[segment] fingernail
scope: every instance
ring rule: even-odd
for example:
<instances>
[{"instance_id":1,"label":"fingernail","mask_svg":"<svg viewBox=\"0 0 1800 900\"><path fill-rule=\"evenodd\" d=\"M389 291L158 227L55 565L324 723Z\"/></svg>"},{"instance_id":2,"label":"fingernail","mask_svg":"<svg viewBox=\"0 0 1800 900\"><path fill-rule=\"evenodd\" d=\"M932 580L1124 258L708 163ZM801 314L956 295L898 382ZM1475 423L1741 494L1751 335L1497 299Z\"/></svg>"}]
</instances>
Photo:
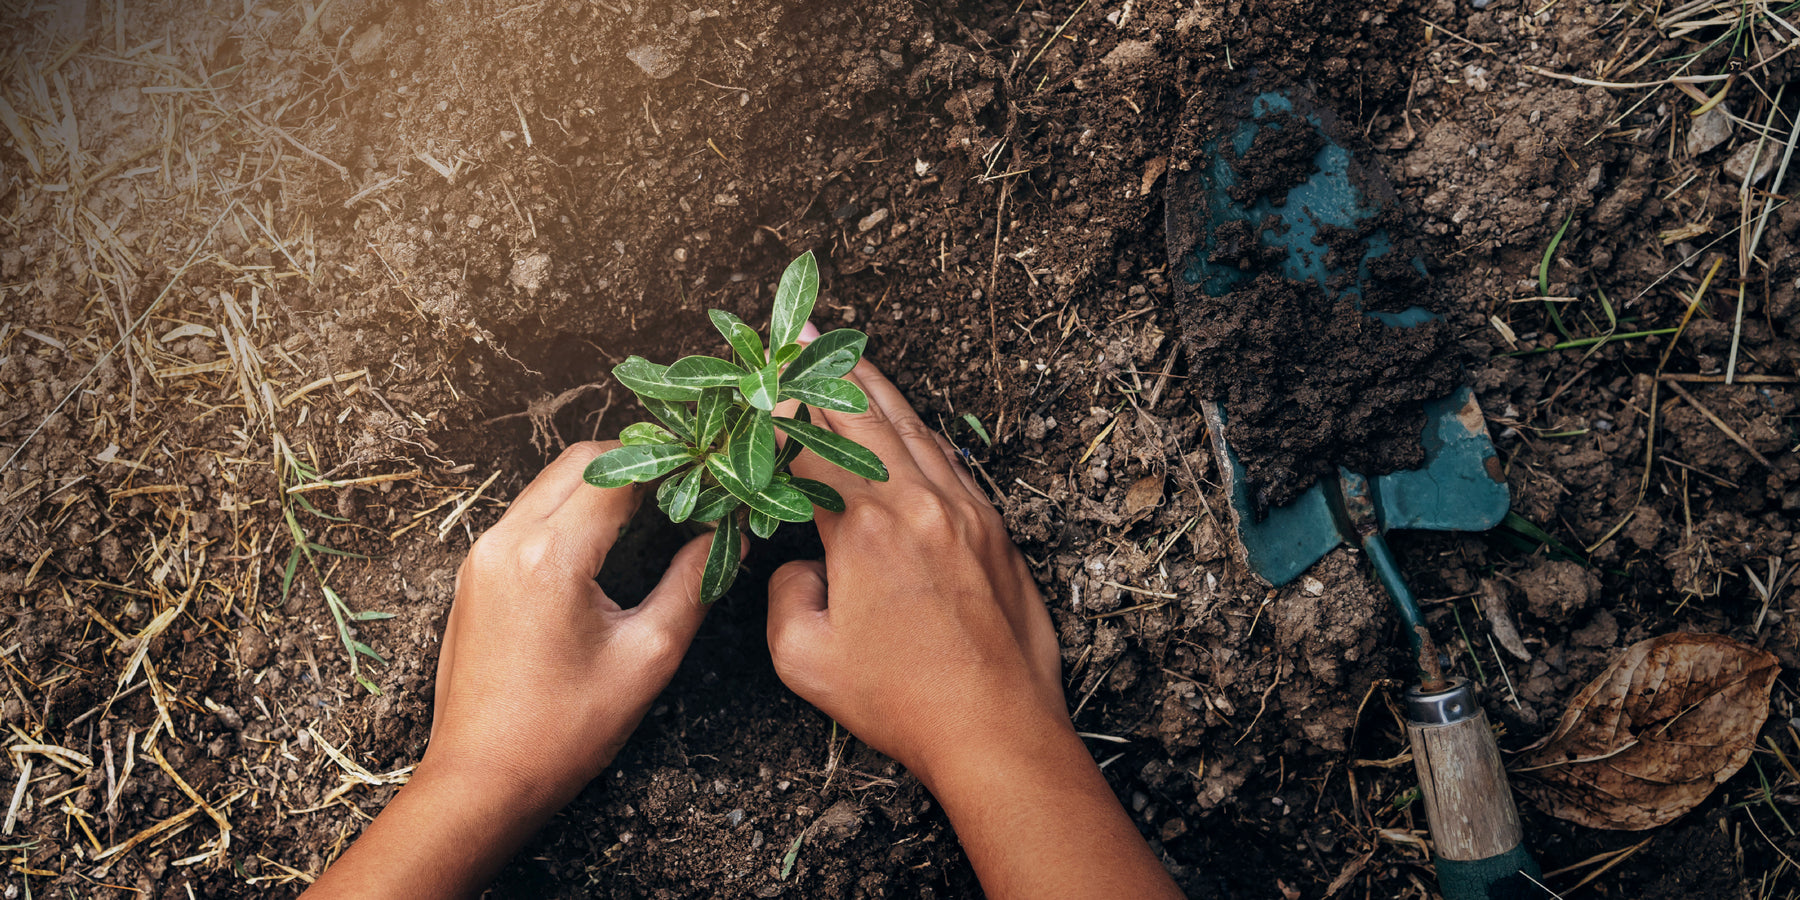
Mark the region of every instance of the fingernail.
<instances>
[{"instance_id":1,"label":"fingernail","mask_svg":"<svg viewBox=\"0 0 1800 900\"><path fill-rule=\"evenodd\" d=\"M806 343L818 338L821 333L817 327L810 320L805 323L799 337L799 342Z\"/></svg>"}]
</instances>

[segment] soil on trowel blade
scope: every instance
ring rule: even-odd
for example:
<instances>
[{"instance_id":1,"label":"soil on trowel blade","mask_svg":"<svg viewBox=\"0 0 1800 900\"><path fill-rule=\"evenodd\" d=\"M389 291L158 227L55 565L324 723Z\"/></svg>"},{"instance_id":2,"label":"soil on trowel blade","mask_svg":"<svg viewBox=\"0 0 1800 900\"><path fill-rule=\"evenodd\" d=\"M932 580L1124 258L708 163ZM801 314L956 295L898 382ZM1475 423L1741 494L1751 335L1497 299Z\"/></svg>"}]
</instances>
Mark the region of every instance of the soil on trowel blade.
<instances>
[{"instance_id":1,"label":"soil on trowel blade","mask_svg":"<svg viewBox=\"0 0 1800 900\"><path fill-rule=\"evenodd\" d=\"M1338 464L1370 475L1414 467L1422 464L1423 403L1453 391L1460 379L1462 355L1446 323L1437 320L1413 328L1395 328L1362 314L1353 303L1309 282L1297 282L1266 271L1227 296L1213 298L1193 292L1181 299L1182 322L1201 392L1226 408L1230 444L1246 468L1258 504L1284 505Z\"/></svg>"},{"instance_id":2,"label":"soil on trowel blade","mask_svg":"<svg viewBox=\"0 0 1800 900\"><path fill-rule=\"evenodd\" d=\"M1268 125L1258 132L1247 152L1230 164L1239 181L1228 189L1229 196L1239 203L1249 203L1260 197L1267 196L1278 205L1286 194L1317 171L1315 157L1325 145L1325 137L1303 120L1291 114L1267 118Z\"/></svg>"}]
</instances>

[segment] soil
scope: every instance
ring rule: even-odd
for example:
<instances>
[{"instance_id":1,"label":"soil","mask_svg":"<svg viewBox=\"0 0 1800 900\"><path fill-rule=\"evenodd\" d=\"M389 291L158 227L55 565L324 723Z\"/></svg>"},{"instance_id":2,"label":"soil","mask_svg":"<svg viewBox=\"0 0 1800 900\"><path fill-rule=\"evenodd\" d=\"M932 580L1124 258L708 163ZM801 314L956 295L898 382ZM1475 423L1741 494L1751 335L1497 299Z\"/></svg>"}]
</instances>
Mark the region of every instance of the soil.
<instances>
[{"instance_id":1,"label":"soil","mask_svg":"<svg viewBox=\"0 0 1800 900\"><path fill-rule=\"evenodd\" d=\"M427 742L437 644L461 555L554 452L641 416L604 372L632 352L663 361L716 346L703 310L721 307L761 325L782 264L807 248L821 259L820 326L853 325L928 421L969 449L1042 585L1061 636L1072 713L1124 804L1190 897L1427 896L1432 879L1396 710L1404 672L1394 620L1357 557L1342 550L1275 592L1237 567L1198 408L1228 367L1276 398L1298 386L1249 356L1216 364L1182 348L1161 192L1192 161L1225 86L1251 67L1309 86L1390 182L1429 267L1442 344L1413 363L1463 357L1502 457L1518 522L1486 535L1394 534L1393 547L1457 673L1478 683L1509 752L1545 733L1571 695L1632 640L1679 629L1724 632L1800 665L1800 621L1778 576L1798 564L1799 207L1776 200L1755 255L1738 268L1739 180L1723 171L1754 130L1689 154L1686 94L1583 86L1541 71L1614 81L1663 79L1678 63L1618 63L1706 46L1605 5L1435 0L1079 3L651 4L627 0L213 6L89 3L85 21L41 5L0 23L10 55L0 74L0 391L0 714L15 737L80 753L91 765L20 750L0 762L0 784L18 788L6 884L32 896L93 896L105 884L157 897L292 896L339 854L396 789L346 778L333 753L395 783ZM979 889L944 817L917 782L785 691L767 661L759 575L812 546L764 543L617 764L538 836L495 885L496 896L977 897ZM1531 845L1564 893L1624 850L1586 889L1647 898L1793 890L1792 674L1782 675L1762 754L1693 813L1647 835L1580 830L1521 804ZM624 601L641 595L677 541L644 519L600 577ZM1761 124L1790 72L1785 56L1723 86L1732 115ZM1330 384L1368 385L1379 343L1332 319L1344 354L1312 359ZM1256 300L1316 346L1319 290L1262 280ZM101 860L99 853L195 806L143 747L151 732L170 769L232 824L229 849L205 812ZM374 694L356 683L322 586L356 609L396 614L355 625ZM1731 46L1766 60L1786 39L1775 26L1702 52L1695 71L1724 71ZM1318 447L1358 439L1346 422L1306 422L1271 404L1271 423ZM296 527L331 553L285 577Z\"/></svg>"}]
</instances>

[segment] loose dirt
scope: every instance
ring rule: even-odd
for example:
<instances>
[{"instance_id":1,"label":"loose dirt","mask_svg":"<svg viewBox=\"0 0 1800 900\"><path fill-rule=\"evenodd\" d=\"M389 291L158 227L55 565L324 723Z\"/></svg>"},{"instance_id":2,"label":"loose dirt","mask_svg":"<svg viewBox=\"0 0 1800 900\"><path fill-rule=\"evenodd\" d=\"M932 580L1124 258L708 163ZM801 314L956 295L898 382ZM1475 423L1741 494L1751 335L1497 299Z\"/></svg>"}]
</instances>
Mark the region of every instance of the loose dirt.
<instances>
[{"instance_id":1,"label":"loose dirt","mask_svg":"<svg viewBox=\"0 0 1800 900\"><path fill-rule=\"evenodd\" d=\"M19 742L56 744L93 764L19 751L0 761L0 784L18 790L8 880L38 896L92 896L104 883L158 897L293 896L356 836L425 748L438 635L467 546L563 443L614 432L639 414L604 370L633 352L662 359L713 347L709 306L762 323L781 264L807 248L821 257L820 325L853 324L928 421L968 448L1041 582L1061 637L1070 706L1122 801L1190 897L1419 896L1432 880L1397 718L1397 629L1355 555L1340 551L1279 592L1237 568L1198 409L1225 368L1244 372L1236 404L1268 403L1271 428L1322 448L1409 402L1397 396L1326 423L1268 402L1310 388L1249 356L1181 343L1161 192L1191 162L1224 87L1250 66L1310 85L1394 186L1445 318L1435 345L1393 365L1463 360L1495 435L1520 520L1489 535L1396 535L1395 549L1458 673L1480 684L1508 751L1531 742L1618 647L1667 630L1720 630L1800 664L1792 591L1760 592L1800 560L1795 370L1800 354L1792 190L1724 172L1753 129L1690 156L1686 93L1589 87L1540 73L1650 82L1698 50L1694 71L1726 72L1735 46L1749 74L1703 86L1744 122L1763 123L1789 70L1777 24L1720 45L1632 6L1434 0L1084 3L652 4L623 0L215 6L90 4L85 22L41 6L6 22L0 172L0 647L4 720ZM759 584L776 562L817 548L763 545L622 757L505 871L500 896L970 897L978 890L947 821L915 779L842 733L782 687L767 661ZM1643 836L1579 830L1524 808L1529 838L1562 892L1596 869L1595 854L1629 850L1594 885L1645 898L1782 882L1795 780L1771 750L1678 823ZM1328 386L1442 392L1367 363L1392 349L1348 320L1319 325L1317 293L1263 280L1238 321L1251 332L1284 321ZM609 562L601 583L627 602L647 588L677 536L644 521ZM354 609L396 613L354 629L387 663L360 660L379 695L357 686L322 586ZM171 768L232 825L229 849L201 811L152 840L99 856L195 805L143 751L151 733ZM1737 226L1774 196L1761 244L1740 271ZM1791 759L1791 690L1778 690L1766 738ZM293 516L306 541L337 549L288 576ZM1293 445L1293 479L1317 470L1318 452ZM387 784L349 778L324 744ZM118 682L140 643L154 670ZM1529 659L1497 645L1510 627Z\"/></svg>"}]
</instances>

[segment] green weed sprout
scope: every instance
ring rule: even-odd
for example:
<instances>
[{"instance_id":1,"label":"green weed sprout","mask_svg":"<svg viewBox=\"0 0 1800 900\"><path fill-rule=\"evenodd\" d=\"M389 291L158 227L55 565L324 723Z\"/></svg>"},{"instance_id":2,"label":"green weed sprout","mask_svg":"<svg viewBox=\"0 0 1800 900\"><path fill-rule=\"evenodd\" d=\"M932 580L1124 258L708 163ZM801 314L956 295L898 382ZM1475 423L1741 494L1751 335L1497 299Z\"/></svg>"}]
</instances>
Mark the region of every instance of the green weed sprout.
<instances>
[{"instance_id":1,"label":"green weed sprout","mask_svg":"<svg viewBox=\"0 0 1800 900\"><path fill-rule=\"evenodd\" d=\"M845 500L825 483L790 475L788 466L803 448L863 479L887 481L888 470L871 450L810 423L809 406L851 413L866 412L869 400L861 389L843 378L861 358L868 336L854 329L831 330L803 347L797 340L811 314L818 290L818 269L811 251L794 260L782 275L775 298L767 346L754 330L728 311L710 310L708 316L729 344L737 360L691 355L664 367L633 355L613 369L613 376L637 395L642 405L662 423L641 422L625 427L618 438L625 445L596 457L583 474L588 484L607 489L664 478L656 493L658 507L674 522L717 522L704 570L700 600L710 604L723 594L736 578L744 525L758 537L769 538L782 522L810 522L815 506L841 513ZM773 415L776 403L789 399L801 401L794 418ZM774 436L777 427L789 438L778 453Z\"/></svg>"}]
</instances>

